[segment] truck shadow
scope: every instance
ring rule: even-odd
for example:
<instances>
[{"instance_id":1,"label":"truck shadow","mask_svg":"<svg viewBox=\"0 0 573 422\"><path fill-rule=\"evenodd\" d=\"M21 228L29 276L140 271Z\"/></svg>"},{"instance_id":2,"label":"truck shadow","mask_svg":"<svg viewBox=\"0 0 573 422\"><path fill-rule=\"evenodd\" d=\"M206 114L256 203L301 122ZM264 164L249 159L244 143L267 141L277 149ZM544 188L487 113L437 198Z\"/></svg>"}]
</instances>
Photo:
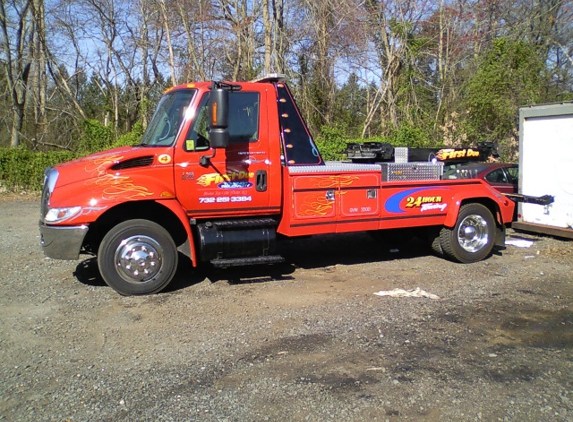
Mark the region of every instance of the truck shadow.
<instances>
[{"instance_id":1,"label":"truck shadow","mask_svg":"<svg viewBox=\"0 0 573 422\"><path fill-rule=\"evenodd\" d=\"M416 239L410 239L396 243L389 241L380 241L366 233L350 233L346 234L331 234L298 238L283 239L280 243L278 253L285 258L285 262L281 264L240 267L234 267L225 269L206 266L201 269L211 282L226 281L233 284L246 283L275 282L294 279L293 274L297 268L308 269L317 269L337 265L351 265L411 258L430 255L430 249L420 241Z\"/></svg>"},{"instance_id":2,"label":"truck shadow","mask_svg":"<svg viewBox=\"0 0 573 422\"><path fill-rule=\"evenodd\" d=\"M82 261L77 265L73 275L79 282L86 285L91 286L97 287L106 286L106 284L99 272L98 266L96 257L92 257Z\"/></svg>"},{"instance_id":3,"label":"truck shadow","mask_svg":"<svg viewBox=\"0 0 573 422\"><path fill-rule=\"evenodd\" d=\"M431 251L423 242L416 238L395 240L381 240L367 233L348 233L317 236L313 236L305 239L288 239L283 243L281 253L287 261L299 267L307 269L325 267L339 264L348 265L407 258L411 258L430 255Z\"/></svg>"},{"instance_id":4,"label":"truck shadow","mask_svg":"<svg viewBox=\"0 0 573 422\"><path fill-rule=\"evenodd\" d=\"M293 273L299 268L308 269L323 268L339 264L344 265L352 265L412 258L430 255L430 249L420 241L413 239L397 242L378 240L366 233L348 233L285 239L280 242L278 253L285 258L285 262L281 264L223 268L215 268L208 263L194 268L188 258L180 253L177 271L172 281L162 293L174 292L193 286L206 280L212 282L225 281L231 284L277 282L294 279ZM99 273L96 257L91 257L78 264L73 274L79 282L88 286L103 287L107 285Z\"/></svg>"}]
</instances>

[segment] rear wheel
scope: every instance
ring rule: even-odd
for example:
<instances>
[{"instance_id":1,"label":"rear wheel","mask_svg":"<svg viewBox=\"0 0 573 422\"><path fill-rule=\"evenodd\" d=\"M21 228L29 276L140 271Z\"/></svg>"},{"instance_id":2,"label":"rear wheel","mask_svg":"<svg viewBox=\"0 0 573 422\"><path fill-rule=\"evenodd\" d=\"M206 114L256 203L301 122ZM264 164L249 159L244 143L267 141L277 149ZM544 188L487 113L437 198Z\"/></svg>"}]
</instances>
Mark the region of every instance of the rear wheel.
<instances>
[{"instance_id":1,"label":"rear wheel","mask_svg":"<svg viewBox=\"0 0 573 422\"><path fill-rule=\"evenodd\" d=\"M427 242L434 254L440 257L444 256L443 248L442 248L440 236L441 230L439 227L433 227L428 229L426 238Z\"/></svg>"},{"instance_id":2,"label":"rear wheel","mask_svg":"<svg viewBox=\"0 0 573 422\"><path fill-rule=\"evenodd\" d=\"M481 204L465 204L460 209L456 223L453 228L442 228L440 235L440 242L443 253L449 258L462 263L470 263L479 261L489 256L494 246L495 228L495 221L491 212L488 208Z\"/></svg>"},{"instance_id":3,"label":"rear wheel","mask_svg":"<svg viewBox=\"0 0 573 422\"><path fill-rule=\"evenodd\" d=\"M98 251L98 267L103 278L108 285L122 295L141 295L159 292L169 284L176 271L178 259L177 248L170 234L160 225L149 220L135 219L123 222L112 228L104 237Z\"/></svg>"}]
</instances>

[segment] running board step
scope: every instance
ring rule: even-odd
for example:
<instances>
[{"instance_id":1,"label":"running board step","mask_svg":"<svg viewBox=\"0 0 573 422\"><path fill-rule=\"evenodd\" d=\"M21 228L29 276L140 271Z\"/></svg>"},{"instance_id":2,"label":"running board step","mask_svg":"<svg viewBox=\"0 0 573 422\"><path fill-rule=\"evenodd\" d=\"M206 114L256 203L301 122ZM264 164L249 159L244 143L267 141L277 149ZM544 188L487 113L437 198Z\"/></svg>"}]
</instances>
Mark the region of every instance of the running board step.
<instances>
[{"instance_id":1,"label":"running board step","mask_svg":"<svg viewBox=\"0 0 573 422\"><path fill-rule=\"evenodd\" d=\"M232 267L263 264L274 264L281 263L285 261L283 257L279 255L271 255L269 256L248 257L244 258L227 258L215 259L210 261L215 267L219 268Z\"/></svg>"}]
</instances>

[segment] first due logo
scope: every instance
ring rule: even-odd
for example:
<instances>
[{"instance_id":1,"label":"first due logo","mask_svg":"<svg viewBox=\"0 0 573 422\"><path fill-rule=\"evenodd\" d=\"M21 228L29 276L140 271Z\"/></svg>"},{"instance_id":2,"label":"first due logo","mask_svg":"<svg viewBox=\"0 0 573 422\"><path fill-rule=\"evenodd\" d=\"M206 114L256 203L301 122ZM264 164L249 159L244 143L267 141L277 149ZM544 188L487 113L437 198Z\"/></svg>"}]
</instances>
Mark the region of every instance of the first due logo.
<instances>
[{"instance_id":1,"label":"first due logo","mask_svg":"<svg viewBox=\"0 0 573 422\"><path fill-rule=\"evenodd\" d=\"M238 171L234 172L230 172L227 174L213 173L209 173L201 175L197 180L197 184L207 188L213 184L222 184L221 188L225 188L225 189L241 187L243 188L252 186L252 183L250 186L246 186L245 183L249 184L248 180L254 177L254 173L246 171ZM237 185L236 184L237 182L241 182Z\"/></svg>"},{"instance_id":2,"label":"first due logo","mask_svg":"<svg viewBox=\"0 0 573 422\"><path fill-rule=\"evenodd\" d=\"M411 196L406 198L406 202L405 207L411 209L416 208L420 208L420 211L424 212L425 211L436 210L443 211L447 208L447 203L443 203L443 198L440 196L421 196L415 197Z\"/></svg>"}]
</instances>

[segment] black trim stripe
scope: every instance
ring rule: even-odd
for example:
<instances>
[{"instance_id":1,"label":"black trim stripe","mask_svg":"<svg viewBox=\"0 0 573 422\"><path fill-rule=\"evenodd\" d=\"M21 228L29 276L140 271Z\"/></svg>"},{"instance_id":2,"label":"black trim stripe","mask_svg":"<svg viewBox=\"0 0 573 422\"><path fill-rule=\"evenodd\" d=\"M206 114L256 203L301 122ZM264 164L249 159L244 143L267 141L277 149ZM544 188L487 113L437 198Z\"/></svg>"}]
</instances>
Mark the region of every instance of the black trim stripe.
<instances>
[{"instance_id":1,"label":"black trim stripe","mask_svg":"<svg viewBox=\"0 0 573 422\"><path fill-rule=\"evenodd\" d=\"M280 207L258 207L254 208L232 208L216 209L186 210L186 213L189 215L206 214L227 212L252 211L266 211L270 213L280 213L281 209Z\"/></svg>"},{"instance_id":2,"label":"black trim stripe","mask_svg":"<svg viewBox=\"0 0 573 422\"><path fill-rule=\"evenodd\" d=\"M412 184L411 182L382 182L381 187L382 189L399 188L406 188L413 187L411 188L422 187L434 187L438 188L447 187L451 185L459 186L460 185L481 185L481 182L479 180L475 180L459 181L459 179L455 180L448 181L446 180L440 181L436 181L435 180L436 184L428 185ZM456 182L454 183L448 183L450 182Z\"/></svg>"},{"instance_id":3,"label":"black trim stripe","mask_svg":"<svg viewBox=\"0 0 573 422\"><path fill-rule=\"evenodd\" d=\"M380 189L380 185L374 185L370 186L358 186L354 187L350 186L348 187L344 186L344 187L340 186L340 187L336 186L323 188L309 188L293 189L293 192L297 193L300 192L309 192L335 190L345 191L352 190Z\"/></svg>"},{"instance_id":4,"label":"black trim stripe","mask_svg":"<svg viewBox=\"0 0 573 422\"><path fill-rule=\"evenodd\" d=\"M336 224L352 224L357 223L378 222L398 220L405 219L414 219L445 216L448 215L445 213L443 214L433 214L414 216L404 216L384 218L357 219L355 220L339 220L324 222L314 222L302 223L290 224L289 227L296 228L300 227L319 226L329 225Z\"/></svg>"},{"instance_id":5,"label":"black trim stripe","mask_svg":"<svg viewBox=\"0 0 573 422\"><path fill-rule=\"evenodd\" d=\"M343 186L345 187L341 186L340 189L341 191L354 190L376 189L380 189L380 185L375 185L373 186L355 186L357 187L349 186L350 187Z\"/></svg>"},{"instance_id":6,"label":"black trim stripe","mask_svg":"<svg viewBox=\"0 0 573 422\"><path fill-rule=\"evenodd\" d=\"M323 188L309 188L297 189L293 189L293 193L306 192L322 192L331 190L335 190L339 189L335 186L331 187Z\"/></svg>"},{"instance_id":7,"label":"black trim stripe","mask_svg":"<svg viewBox=\"0 0 573 422\"><path fill-rule=\"evenodd\" d=\"M435 214L417 215L412 216L412 215L405 216L387 217L379 219L382 221L396 220L405 219L410 219L414 218L416 219L420 218L435 217L445 216L448 214L446 213L442 213L438 214Z\"/></svg>"},{"instance_id":8,"label":"black trim stripe","mask_svg":"<svg viewBox=\"0 0 573 422\"><path fill-rule=\"evenodd\" d=\"M327 222L321 222L315 223L317 222L311 222L303 224L292 224L288 227L295 228L302 227L317 226L321 226L334 225L339 223L339 221L329 221Z\"/></svg>"}]
</instances>

